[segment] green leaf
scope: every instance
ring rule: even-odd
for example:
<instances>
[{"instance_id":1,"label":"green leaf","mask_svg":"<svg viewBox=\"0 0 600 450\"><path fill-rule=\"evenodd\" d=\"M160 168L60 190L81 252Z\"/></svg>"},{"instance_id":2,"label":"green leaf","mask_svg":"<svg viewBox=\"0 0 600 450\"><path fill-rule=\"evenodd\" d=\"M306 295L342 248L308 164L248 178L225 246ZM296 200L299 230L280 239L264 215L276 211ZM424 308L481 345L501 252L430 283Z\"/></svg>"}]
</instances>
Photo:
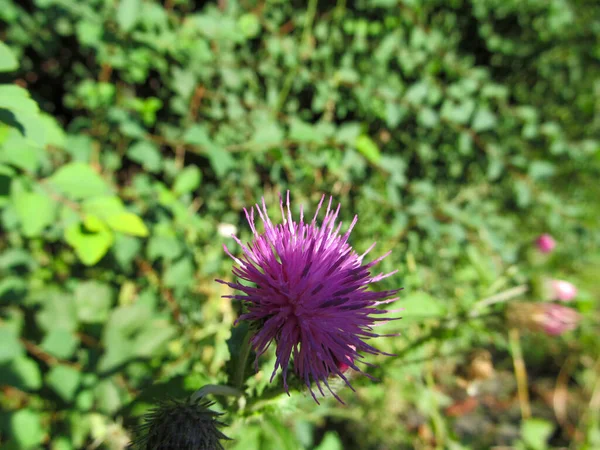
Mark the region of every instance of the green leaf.
<instances>
[{"instance_id":1,"label":"green leaf","mask_svg":"<svg viewBox=\"0 0 600 450\"><path fill-rule=\"evenodd\" d=\"M0 385L6 385L13 386L21 390L36 390L40 388L42 384L42 379L40 370L38 364L32 359L23 355L14 359L9 363L0 363Z\"/></svg>"},{"instance_id":2,"label":"green leaf","mask_svg":"<svg viewBox=\"0 0 600 450\"><path fill-rule=\"evenodd\" d=\"M210 161L211 166L218 178L223 178L229 171L235 167L235 161L231 155L226 150L215 147L210 147L208 150L208 157Z\"/></svg>"},{"instance_id":3,"label":"green leaf","mask_svg":"<svg viewBox=\"0 0 600 450\"><path fill-rule=\"evenodd\" d=\"M187 286L193 282L194 271L194 267L190 259L190 258L185 257L169 266L164 272L163 281L166 287Z\"/></svg>"},{"instance_id":4,"label":"green leaf","mask_svg":"<svg viewBox=\"0 0 600 450\"><path fill-rule=\"evenodd\" d=\"M2 146L0 146L0 162L10 165L32 172L36 172L44 160L44 150L31 139L24 137L22 133L16 129L10 129L6 138Z\"/></svg>"},{"instance_id":5,"label":"green leaf","mask_svg":"<svg viewBox=\"0 0 600 450\"><path fill-rule=\"evenodd\" d=\"M78 284L75 290L74 297L77 314L80 321L84 323L101 323L107 320L111 308L114 300L114 292L108 284L96 281L85 281Z\"/></svg>"},{"instance_id":6,"label":"green leaf","mask_svg":"<svg viewBox=\"0 0 600 450\"><path fill-rule=\"evenodd\" d=\"M403 322L414 321L421 321L428 318L436 318L445 316L447 312L447 308L445 307L444 303L424 292L416 292L404 298L397 304L403 308L402 315Z\"/></svg>"},{"instance_id":7,"label":"green leaf","mask_svg":"<svg viewBox=\"0 0 600 450\"><path fill-rule=\"evenodd\" d=\"M137 22L142 8L142 4L141 0L120 0L117 9L116 17L117 23L122 31L127 32L133 28Z\"/></svg>"},{"instance_id":8,"label":"green leaf","mask_svg":"<svg viewBox=\"0 0 600 450\"><path fill-rule=\"evenodd\" d=\"M375 142L367 135L360 135L356 140L356 148L370 163L377 164L381 159L381 153L379 148Z\"/></svg>"},{"instance_id":9,"label":"green leaf","mask_svg":"<svg viewBox=\"0 0 600 450\"><path fill-rule=\"evenodd\" d=\"M0 72L10 72L18 69L19 65L17 60L11 50L7 45L0 41Z\"/></svg>"},{"instance_id":10,"label":"green leaf","mask_svg":"<svg viewBox=\"0 0 600 450\"><path fill-rule=\"evenodd\" d=\"M343 446L337 433L330 431L325 434L323 439L319 445L314 450L343 450Z\"/></svg>"},{"instance_id":11,"label":"green leaf","mask_svg":"<svg viewBox=\"0 0 600 450\"><path fill-rule=\"evenodd\" d=\"M11 433L18 446L19 449L28 449L40 446L46 434L42 424L42 418L39 412L28 409L22 409L11 416Z\"/></svg>"},{"instance_id":12,"label":"green leaf","mask_svg":"<svg viewBox=\"0 0 600 450\"><path fill-rule=\"evenodd\" d=\"M150 172L155 173L160 171L162 167L162 157L160 152L158 146L151 142L145 141L139 141L131 146L127 151L127 157L132 160L142 165L143 168Z\"/></svg>"},{"instance_id":13,"label":"green leaf","mask_svg":"<svg viewBox=\"0 0 600 450\"><path fill-rule=\"evenodd\" d=\"M176 329L165 321L155 320L150 323L142 332L138 334L134 340L133 345L134 352L137 356L150 357L154 357L161 352L169 341L176 333Z\"/></svg>"},{"instance_id":14,"label":"green leaf","mask_svg":"<svg viewBox=\"0 0 600 450\"><path fill-rule=\"evenodd\" d=\"M212 145L212 142L204 126L198 125L193 125L184 133L183 138L184 142L194 145L198 145L203 146Z\"/></svg>"},{"instance_id":15,"label":"green leaf","mask_svg":"<svg viewBox=\"0 0 600 450\"><path fill-rule=\"evenodd\" d=\"M167 236L158 234L154 234L150 239L148 244L147 251L148 258L152 261L162 257L167 260L172 260L178 257L184 249L180 241L174 236Z\"/></svg>"},{"instance_id":16,"label":"green leaf","mask_svg":"<svg viewBox=\"0 0 600 450\"><path fill-rule=\"evenodd\" d=\"M97 384L94 390L98 410L106 414L112 414L118 410L122 406L122 402L118 387L117 387L112 379L104 380Z\"/></svg>"},{"instance_id":17,"label":"green leaf","mask_svg":"<svg viewBox=\"0 0 600 450\"><path fill-rule=\"evenodd\" d=\"M113 243L114 239L113 233L100 221L91 220L89 215L84 223L76 223L65 229L65 239L67 243L73 247L77 255L82 262L87 265L94 265L106 254Z\"/></svg>"},{"instance_id":18,"label":"green leaf","mask_svg":"<svg viewBox=\"0 0 600 450\"><path fill-rule=\"evenodd\" d=\"M27 237L33 237L41 235L45 228L54 222L57 209L55 202L48 195L35 192L27 192L16 189L13 195L13 203L21 224L23 235Z\"/></svg>"},{"instance_id":19,"label":"green leaf","mask_svg":"<svg viewBox=\"0 0 600 450\"><path fill-rule=\"evenodd\" d=\"M52 367L46 376L46 383L66 402L70 402L73 400L81 381L81 373L73 367L62 365L57 365Z\"/></svg>"},{"instance_id":20,"label":"green leaf","mask_svg":"<svg viewBox=\"0 0 600 450\"><path fill-rule=\"evenodd\" d=\"M41 348L56 357L62 359L70 359L79 345L79 339L75 336L73 332L59 328L53 328L45 336L41 344Z\"/></svg>"},{"instance_id":21,"label":"green leaf","mask_svg":"<svg viewBox=\"0 0 600 450\"><path fill-rule=\"evenodd\" d=\"M439 118L437 113L434 109L427 107L423 107L419 112L417 118L418 123L426 128L435 128L439 122Z\"/></svg>"},{"instance_id":22,"label":"green leaf","mask_svg":"<svg viewBox=\"0 0 600 450\"><path fill-rule=\"evenodd\" d=\"M173 188L174 192L180 195L183 194L194 191L200 185L201 179L201 173L197 166L186 166L177 176L174 183Z\"/></svg>"},{"instance_id":23,"label":"green leaf","mask_svg":"<svg viewBox=\"0 0 600 450\"><path fill-rule=\"evenodd\" d=\"M0 324L0 341L2 344L0 347L0 363L9 361L23 354L24 352L23 348L18 335L16 331L11 327L4 325Z\"/></svg>"},{"instance_id":24,"label":"green leaf","mask_svg":"<svg viewBox=\"0 0 600 450\"><path fill-rule=\"evenodd\" d=\"M30 115L34 115L39 114L39 106L30 96L29 92L25 89L15 84L5 84L0 86L0 108L5 108L12 112L18 111Z\"/></svg>"},{"instance_id":25,"label":"green leaf","mask_svg":"<svg viewBox=\"0 0 600 450\"><path fill-rule=\"evenodd\" d=\"M96 197L85 200L82 205L83 210L86 214L95 215L103 219L115 214L119 214L126 211L125 207L121 199L116 196L104 196L100 197Z\"/></svg>"},{"instance_id":26,"label":"green leaf","mask_svg":"<svg viewBox=\"0 0 600 450\"><path fill-rule=\"evenodd\" d=\"M248 38L252 38L256 37L260 33L261 29L260 21L256 15L251 13L248 13L241 16L238 20L238 25L242 33Z\"/></svg>"},{"instance_id":27,"label":"green leaf","mask_svg":"<svg viewBox=\"0 0 600 450\"><path fill-rule=\"evenodd\" d=\"M253 143L261 145L274 145L278 144L282 142L284 138L284 133L281 127L277 123L273 122L268 122L270 123L262 124L257 126L251 140Z\"/></svg>"},{"instance_id":28,"label":"green leaf","mask_svg":"<svg viewBox=\"0 0 600 450\"><path fill-rule=\"evenodd\" d=\"M107 217L106 222L111 229L124 233L124 234L141 237L146 237L149 233L148 229L140 217L130 212L121 212L123 213L114 214Z\"/></svg>"},{"instance_id":29,"label":"green leaf","mask_svg":"<svg viewBox=\"0 0 600 450\"><path fill-rule=\"evenodd\" d=\"M492 129L496 126L496 117L489 109L484 107L480 107L475 114L472 123L472 128L477 132L484 131Z\"/></svg>"},{"instance_id":30,"label":"green leaf","mask_svg":"<svg viewBox=\"0 0 600 450\"><path fill-rule=\"evenodd\" d=\"M83 199L108 194L110 190L108 185L98 173L93 170L91 166L82 162L72 162L63 166L50 177L48 178L48 182L55 188L67 196L74 199Z\"/></svg>"},{"instance_id":31,"label":"green leaf","mask_svg":"<svg viewBox=\"0 0 600 450\"><path fill-rule=\"evenodd\" d=\"M42 309L36 316L36 320L39 326L47 332L57 329L61 329L74 332L78 325L75 305L74 300L71 295L62 291L55 290L53 291L47 291L40 294L43 298Z\"/></svg>"},{"instance_id":32,"label":"green leaf","mask_svg":"<svg viewBox=\"0 0 600 450\"><path fill-rule=\"evenodd\" d=\"M548 448L547 442L551 435L554 429L554 425L547 420L536 418L531 418L522 422L521 431L523 440L530 449L537 450L544 450Z\"/></svg>"}]
</instances>

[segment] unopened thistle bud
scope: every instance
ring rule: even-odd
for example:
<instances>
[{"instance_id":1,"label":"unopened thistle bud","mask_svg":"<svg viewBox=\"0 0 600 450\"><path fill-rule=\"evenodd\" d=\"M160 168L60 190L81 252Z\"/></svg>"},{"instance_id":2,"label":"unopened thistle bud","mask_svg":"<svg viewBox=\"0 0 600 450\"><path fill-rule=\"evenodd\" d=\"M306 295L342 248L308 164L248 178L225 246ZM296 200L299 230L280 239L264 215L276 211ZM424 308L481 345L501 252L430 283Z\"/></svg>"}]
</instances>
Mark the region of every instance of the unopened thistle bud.
<instances>
[{"instance_id":1,"label":"unopened thistle bud","mask_svg":"<svg viewBox=\"0 0 600 450\"><path fill-rule=\"evenodd\" d=\"M550 303L516 302L508 305L507 312L507 320L511 326L537 332L543 332L551 336L556 336L572 330L576 328L580 319L579 313L573 309L558 304Z\"/></svg>"},{"instance_id":2,"label":"unopened thistle bud","mask_svg":"<svg viewBox=\"0 0 600 450\"><path fill-rule=\"evenodd\" d=\"M538 250L543 253L551 253L555 247L556 243L552 236L548 234L543 234L537 238L536 243Z\"/></svg>"},{"instance_id":3,"label":"unopened thistle bud","mask_svg":"<svg viewBox=\"0 0 600 450\"><path fill-rule=\"evenodd\" d=\"M219 429L224 424L217 420L221 414L209 409L212 404L208 401L176 400L168 400L151 409L144 417L144 424L138 428L136 439L129 448L139 450L224 450L219 440L229 440Z\"/></svg>"},{"instance_id":4,"label":"unopened thistle bud","mask_svg":"<svg viewBox=\"0 0 600 450\"><path fill-rule=\"evenodd\" d=\"M572 283L562 280L551 280L551 290L553 299L559 300L563 302L568 302L572 300L576 297L577 293L577 289Z\"/></svg>"}]
</instances>

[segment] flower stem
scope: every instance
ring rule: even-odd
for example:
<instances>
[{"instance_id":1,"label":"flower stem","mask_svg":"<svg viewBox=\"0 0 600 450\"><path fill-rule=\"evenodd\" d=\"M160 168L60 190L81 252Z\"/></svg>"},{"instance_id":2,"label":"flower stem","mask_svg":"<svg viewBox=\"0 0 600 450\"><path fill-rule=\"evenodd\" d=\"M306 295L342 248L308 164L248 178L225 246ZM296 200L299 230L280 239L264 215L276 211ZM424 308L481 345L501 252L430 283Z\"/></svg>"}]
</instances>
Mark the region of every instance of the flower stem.
<instances>
[{"instance_id":1,"label":"flower stem","mask_svg":"<svg viewBox=\"0 0 600 450\"><path fill-rule=\"evenodd\" d=\"M238 389L234 388L230 386L220 385L214 385L210 384L204 386L196 391L191 397L191 401L194 402L205 396L209 394L225 396L233 396L238 397L244 394Z\"/></svg>"},{"instance_id":2,"label":"flower stem","mask_svg":"<svg viewBox=\"0 0 600 450\"><path fill-rule=\"evenodd\" d=\"M531 415L526 367L524 362L520 342L520 336L518 330L514 328L509 330L509 342L513 360L515 376L517 381L517 389L521 412L523 420L528 419Z\"/></svg>"},{"instance_id":3,"label":"flower stem","mask_svg":"<svg viewBox=\"0 0 600 450\"><path fill-rule=\"evenodd\" d=\"M242 390L244 383L244 375L245 375L248 358L250 354L251 348L251 332L249 329L244 337L242 343L236 368L234 382L234 387L239 390Z\"/></svg>"}]
</instances>

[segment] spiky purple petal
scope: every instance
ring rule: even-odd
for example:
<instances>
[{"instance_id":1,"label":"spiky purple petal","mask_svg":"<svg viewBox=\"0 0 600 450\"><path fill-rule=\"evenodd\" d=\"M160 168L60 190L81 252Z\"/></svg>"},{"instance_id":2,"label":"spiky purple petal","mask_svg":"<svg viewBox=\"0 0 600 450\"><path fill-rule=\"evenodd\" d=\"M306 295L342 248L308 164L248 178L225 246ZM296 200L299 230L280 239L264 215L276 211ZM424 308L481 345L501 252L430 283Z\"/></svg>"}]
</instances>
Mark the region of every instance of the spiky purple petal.
<instances>
[{"instance_id":1,"label":"spiky purple petal","mask_svg":"<svg viewBox=\"0 0 600 450\"><path fill-rule=\"evenodd\" d=\"M276 341L276 361L271 380L280 368L285 388L288 392L287 374L291 360L296 374L302 378L317 403L314 387L324 396L323 384L330 392L328 378L333 375L341 377L352 388L344 373L348 368L364 373L355 363L362 358L361 353L386 354L366 343L366 339L378 337L372 328L395 318L374 317L391 311L376 309L379 305L392 302L399 289L376 292L368 290L371 284L393 275L397 271L373 276L369 271L391 252L363 265L363 258L374 248L374 243L363 255L358 255L348 243L349 236L358 219L356 215L347 231L341 236L341 223L336 224L340 208L332 209L332 197L328 202L323 222L318 226L317 217L325 199L323 195L311 222L305 222L302 208L299 221L295 222L292 217L288 191L285 205L280 201L283 224L272 225L263 197L262 208L256 204L256 212L265 226L262 234L257 231L254 220L254 209L244 211L254 237L252 242L245 245L236 237L232 236L242 250L242 257L236 258L225 246L225 252L236 262L232 272L239 279L250 283L218 281L241 293L225 297L243 301L248 309L239 319L260 325L251 342L258 358L267 350L272 341Z\"/></svg>"}]
</instances>

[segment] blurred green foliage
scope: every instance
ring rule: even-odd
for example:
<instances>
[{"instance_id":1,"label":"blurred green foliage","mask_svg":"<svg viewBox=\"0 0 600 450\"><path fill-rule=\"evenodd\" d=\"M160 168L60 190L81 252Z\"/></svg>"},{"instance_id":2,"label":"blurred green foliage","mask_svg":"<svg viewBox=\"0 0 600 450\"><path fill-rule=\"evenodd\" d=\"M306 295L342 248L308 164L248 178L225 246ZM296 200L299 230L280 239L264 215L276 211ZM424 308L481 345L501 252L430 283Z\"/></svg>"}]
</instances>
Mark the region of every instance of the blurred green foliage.
<instances>
[{"instance_id":1,"label":"blurred green foliage","mask_svg":"<svg viewBox=\"0 0 600 450\"><path fill-rule=\"evenodd\" d=\"M438 327L445 317L469 311L478 300L530 280L531 272L523 253L540 232L551 232L561 245L544 271L574 281L580 289L577 307L586 317L579 330L565 339L525 338L524 350L536 377L555 376L569 356L571 386L585 399L599 386L597 339L600 170L600 4L584 0L414 0L298 1L88 0L5 0L0 11L0 199L0 440L8 448L124 448L129 428L146 406L167 395L185 396L204 384L228 382L231 328L240 306L219 298L227 292L212 280L228 276L231 263L221 249L236 226L243 241L251 237L240 210L264 197L275 206L278 193L290 188L294 204L311 209L323 192L341 201L343 218L360 217L351 241L360 252L377 240L379 254L392 249L380 270L400 269L399 275L381 282L381 289L403 285L404 320L387 328L403 335L377 344L400 355L372 371L383 382L357 381L357 393L343 392L349 407L327 403L317 408L304 398L277 400L261 412L228 422L234 449L449 448L487 448L493 443L513 443L524 449L542 449L572 441L589 450L600 446L597 410L583 408L561 428L545 410L520 425L518 414L495 419L498 427L473 429L443 411L453 402L446 377L473 347L489 348L499 369L511 369L503 328L480 322L448 329ZM266 389L269 362L247 384L254 393ZM450 353L453 357L431 362L431 356Z\"/></svg>"}]
</instances>

